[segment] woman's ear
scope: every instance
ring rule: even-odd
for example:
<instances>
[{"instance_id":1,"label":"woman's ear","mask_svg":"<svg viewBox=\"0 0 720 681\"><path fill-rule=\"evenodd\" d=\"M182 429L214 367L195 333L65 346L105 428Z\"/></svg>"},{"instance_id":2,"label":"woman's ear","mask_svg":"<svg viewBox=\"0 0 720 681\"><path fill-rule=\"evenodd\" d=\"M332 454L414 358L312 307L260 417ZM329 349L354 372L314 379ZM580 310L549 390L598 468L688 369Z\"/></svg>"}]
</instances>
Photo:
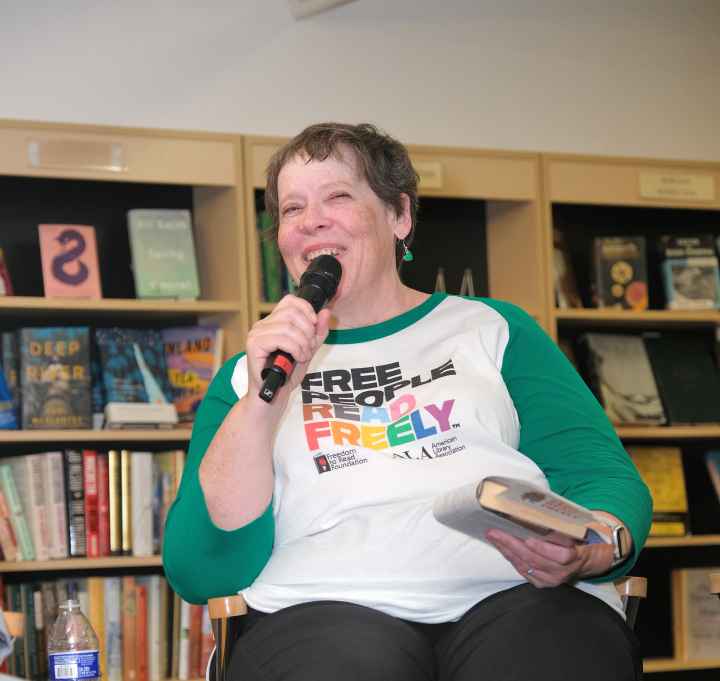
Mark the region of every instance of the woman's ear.
<instances>
[{"instance_id":1,"label":"woman's ear","mask_svg":"<svg viewBox=\"0 0 720 681\"><path fill-rule=\"evenodd\" d=\"M410 212L410 197L405 193L401 193L400 197L402 209L400 213L395 215L395 221L394 232L397 239L402 240L406 238L412 229L412 222Z\"/></svg>"}]
</instances>

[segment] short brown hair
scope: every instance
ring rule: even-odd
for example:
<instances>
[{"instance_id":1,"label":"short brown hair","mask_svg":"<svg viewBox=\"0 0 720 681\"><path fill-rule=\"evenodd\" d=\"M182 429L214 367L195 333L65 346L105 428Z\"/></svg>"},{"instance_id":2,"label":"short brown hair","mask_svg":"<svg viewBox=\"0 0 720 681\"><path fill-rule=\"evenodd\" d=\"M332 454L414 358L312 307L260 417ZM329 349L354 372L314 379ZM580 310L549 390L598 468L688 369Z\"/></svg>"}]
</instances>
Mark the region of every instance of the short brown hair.
<instances>
[{"instance_id":1,"label":"short brown hair","mask_svg":"<svg viewBox=\"0 0 720 681\"><path fill-rule=\"evenodd\" d=\"M279 225L278 177L285 164L298 155L307 156L308 160L324 161L331 156L341 158L341 147L346 146L352 150L362 176L379 199L395 210L396 215L401 215L403 208L401 194L408 194L411 223L411 229L404 242L409 245L413 240L418 207L418 176L410 160L408 152L404 145L372 125L366 123L355 125L329 122L309 126L280 149L272 156L267 169L267 179L265 195L265 206L275 227ZM396 259L398 264L403 254L402 244L396 241Z\"/></svg>"}]
</instances>

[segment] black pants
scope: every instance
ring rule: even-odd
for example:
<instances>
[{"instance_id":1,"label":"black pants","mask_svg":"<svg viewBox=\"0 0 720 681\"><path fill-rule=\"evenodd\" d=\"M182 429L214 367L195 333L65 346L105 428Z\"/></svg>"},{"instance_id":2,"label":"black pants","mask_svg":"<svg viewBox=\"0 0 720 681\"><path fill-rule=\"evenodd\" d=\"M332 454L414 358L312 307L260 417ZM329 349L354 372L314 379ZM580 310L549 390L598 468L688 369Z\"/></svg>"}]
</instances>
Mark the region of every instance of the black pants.
<instances>
[{"instance_id":1,"label":"black pants","mask_svg":"<svg viewBox=\"0 0 720 681\"><path fill-rule=\"evenodd\" d=\"M244 633L235 646L229 674L232 681L632 681L642 678L642 665L637 640L621 617L599 599L569 586L541 590L527 584L497 594L477 604L457 622L429 625L408 622L366 607L340 602L328 601L300 604L269 614L250 611Z\"/></svg>"}]
</instances>

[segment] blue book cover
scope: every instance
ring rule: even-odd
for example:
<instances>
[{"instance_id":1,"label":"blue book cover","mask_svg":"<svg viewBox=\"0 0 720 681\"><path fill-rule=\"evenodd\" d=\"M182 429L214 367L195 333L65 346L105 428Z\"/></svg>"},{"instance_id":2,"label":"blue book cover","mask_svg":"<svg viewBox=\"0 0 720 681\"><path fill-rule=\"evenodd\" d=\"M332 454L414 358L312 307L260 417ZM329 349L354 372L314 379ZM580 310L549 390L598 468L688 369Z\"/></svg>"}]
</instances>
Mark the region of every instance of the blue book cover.
<instances>
[{"instance_id":1,"label":"blue book cover","mask_svg":"<svg viewBox=\"0 0 720 681\"><path fill-rule=\"evenodd\" d=\"M95 336L99 350L102 377L107 402L132 402L173 403L173 392L169 382L162 338L160 331L155 329L130 329L113 327L96 329Z\"/></svg>"}]
</instances>

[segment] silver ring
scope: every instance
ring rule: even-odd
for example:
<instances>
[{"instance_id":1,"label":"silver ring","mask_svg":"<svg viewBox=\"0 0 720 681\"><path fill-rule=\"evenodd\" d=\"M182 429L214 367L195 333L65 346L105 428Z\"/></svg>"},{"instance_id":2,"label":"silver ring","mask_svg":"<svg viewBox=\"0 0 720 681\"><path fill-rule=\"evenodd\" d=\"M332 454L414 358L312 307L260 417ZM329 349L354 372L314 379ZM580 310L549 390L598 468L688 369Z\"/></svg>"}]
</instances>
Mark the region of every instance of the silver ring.
<instances>
[{"instance_id":1,"label":"silver ring","mask_svg":"<svg viewBox=\"0 0 720 681\"><path fill-rule=\"evenodd\" d=\"M534 569L531 567L529 567L526 572L527 576L532 576L534 572Z\"/></svg>"}]
</instances>

